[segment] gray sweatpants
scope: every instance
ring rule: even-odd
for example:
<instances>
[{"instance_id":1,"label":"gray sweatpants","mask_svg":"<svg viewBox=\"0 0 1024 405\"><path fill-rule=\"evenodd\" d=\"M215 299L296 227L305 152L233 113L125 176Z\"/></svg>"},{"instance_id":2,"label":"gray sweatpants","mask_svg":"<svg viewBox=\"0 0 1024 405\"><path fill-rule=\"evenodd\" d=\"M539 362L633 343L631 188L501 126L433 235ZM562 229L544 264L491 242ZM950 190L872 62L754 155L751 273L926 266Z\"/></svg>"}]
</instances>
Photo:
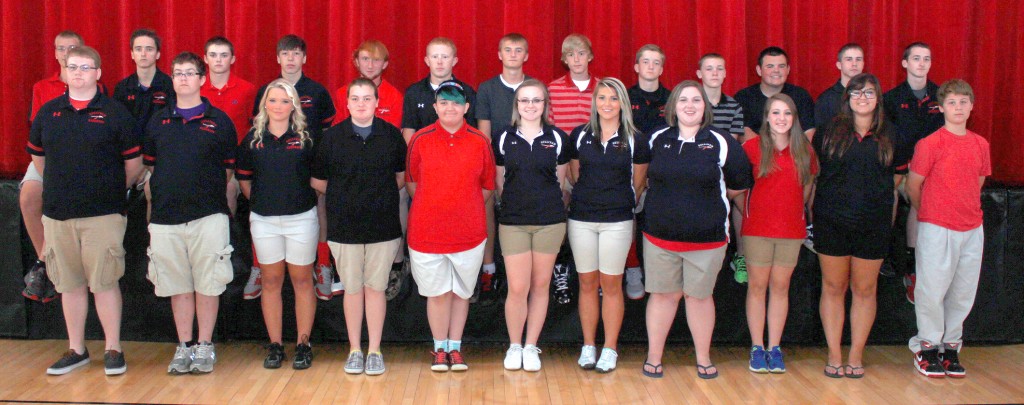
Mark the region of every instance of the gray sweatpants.
<instances>
[{"instance_id":1,"label":"gray sweatpants","mask_svg":"<svg viewBox=\"0 0 1024 405\"><path fill-rule=\"evenodd\" d=\"M922 346L940 348L947 346L960 350L962 340L963 324L973 305L979 281L984 243L983 226L964 232L954 231L934 224L921 222L919 226L916 253L916 286L914 292L918 334L909 340L909 349L915 353L922 350Z\"/></svg>"}]
</instances>

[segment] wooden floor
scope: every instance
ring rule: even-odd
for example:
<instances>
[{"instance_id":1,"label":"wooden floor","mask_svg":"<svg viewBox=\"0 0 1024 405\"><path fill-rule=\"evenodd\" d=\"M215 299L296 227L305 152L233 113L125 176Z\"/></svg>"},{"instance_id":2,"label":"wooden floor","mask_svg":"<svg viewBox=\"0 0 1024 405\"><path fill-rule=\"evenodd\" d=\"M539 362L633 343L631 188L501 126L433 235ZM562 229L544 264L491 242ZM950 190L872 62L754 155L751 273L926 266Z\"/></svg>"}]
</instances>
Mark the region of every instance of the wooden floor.
<instances>
[{"instance_id":1,"label":"wooden floor","mask_svg":"<svg viewBox=\"0 0 1024 405\"><path fill-rule=\"evenodd\" d=\"M825 348L788 348L786 375L759 375L746 371L747 352L742 348L722 348L712 351L721 374L717 380L704 381L696 378L692 348L676 346L665 360L665 378L657 380L644 377L640 371L645 348L641 346L622 347L617 371L602 375L576 367L577 347L544 347L542 372L503 371L504 346L463 346L471 370L464 373L434 373L429 370L428 344L384 347L387 371L383 376L348 375L343 372L347 346L330 344L313 347L317 356L311 369L298 372L287 367L270 371L262 368L263 349L258 343L236 342L218 345L216 372L203 376L169 376L165 370L174 350L170 343L125 342L128 372L123 376L105 377L102 364L103 342L89 341L92 363L65 376L46 376L45 369L67 348L64 341L0 340L5 365L0 370L0 402L181 403L228 404L272 403L453 404L590 404L613 403L631 404L726 403L836 403L869 404L1024 402L1024 346L969 347L960 355L969 371L967 379L928 379L918 375L911 365L911 355L904 346L870 346L866 355L867 375L863 380L825 378L822 374Z\"/></svg>"}]
</instances>

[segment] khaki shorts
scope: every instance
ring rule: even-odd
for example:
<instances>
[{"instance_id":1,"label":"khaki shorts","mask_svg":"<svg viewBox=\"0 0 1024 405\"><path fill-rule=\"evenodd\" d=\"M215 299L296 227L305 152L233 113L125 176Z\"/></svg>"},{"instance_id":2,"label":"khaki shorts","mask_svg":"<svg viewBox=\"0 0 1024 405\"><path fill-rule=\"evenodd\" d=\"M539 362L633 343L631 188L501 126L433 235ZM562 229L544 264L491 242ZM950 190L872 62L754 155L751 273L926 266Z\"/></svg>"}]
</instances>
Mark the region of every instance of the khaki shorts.
<instances>
[{"instance_id":1,"label":"khaki shorts","mask_svg":"<svg viewBox=\"0 0 1024 405\"><path fill-rule=\"evenodd\" d=\"M112 214L101 216L71 219L62 221L43 216L42 221L46 243L44 254L48 278L53 282L58 293L65 293L86 285L94 293L105 291L116 286L125 271L123 242L127 221L126 217L118 214Z\"/></svg>"},{"instance_id":2,"label":"khaki shorts","mask_svg":"<svg viewBox=\"0 0 1024 405\"><path fill-rule=\"evenodd\" d=\"M19 184L19 187L28 181L36 181L42 184L44 180L42 176L38 171L34 164L30 162L27 167L26 172L23 178Z\"/></svg>"},{"instance_id":3,"label":"khaki shorts","mask_svg":"<svg viewBox=\"0 0 1024 405\"><path fill-rule=\"evenodd\" d=\"M798 261L800 249L803 239L795 239L773 238L754 236L743 236L745 259L748 266L769 267L775 266L786 267L795 267Z\"/></svg>"},{"instance_id":4,"label":"khaki shorts","mask_svg":"<svg viewBox=\"0 0 1024 405\"><path fill-rule=\"evenodd\" d=\"M433 297L442 295L451 291L463 299L469 299L472 295L475 288L483 259L485 240L475 247L465 251L446 254L438 254L418 252L410 248L410 261L412 274L418 288L419 294L425 297Z\"/></svg>"},{"instance_id":5,"label":"khaki shorts","mask_svg":"<svg viewBox=\"0 0 1024 405\"><path fill-rule=\"evenodd\" d=\"M566 233L566 222L556 224L539 226L523 225L509 225L499 224L498 231L499 240L503 255L513 255L532 251L537 253L558 254Z\"/></svg>"},{"instance_id":6,"label":"khaki shorts","mask_svg":"<svg viewBox=\"0 0 1024 405\"><path fill-rule=\"evenodd\" d=\"M338 274L345 288L346 294L358 294L364 286L377 291L383 291L387 288L388 277L396 254L401 245L401 237L389 241L367 244L343 244L335 242L327 242L334 257Z\"/></svg>"},{"instance_id":7,"label":"khaki shorts","mask_svg":"<svg viewBox=\"0 0 1024 405\"><path fill-rule=\"evenodd\" d=\"M724 261L727 245L712 249L682 252L669 251L656 246L644 236L643 247L646 280L644 289L650 293L673 293L681 291L688 296L700 299L711 296Z\"/></svg>"},{"instance_id":8,"label":"khaki shorts","mask_svg":"<svg viewBox=\"0 0 1024 405\"><path fill-rule=\"evenodd\" d=\"M233 249L229 242L229 231L228 216L223 214L213 214L184 224L170 225L150 224L149 228L151 243L147 251L149 262L147 278L154 284L156 296L164 297L194 292L208 296L219 296L233 277L233 268L230 260Z\"/></svg>"},{"instance_id":9,"label":"khaki shorts","mask_svg":"<svg viewBox=\"0 0 1024 405\"><path fill-rule=\"evenodd\" d=\"M569 219L567 226L568 237L577 272L584 273L599 271L603 274L612 275L620 275L624 273L627 256L634 237L634 220L610 223L605 223L578 221Z\"/></svg>"}]
</instances>

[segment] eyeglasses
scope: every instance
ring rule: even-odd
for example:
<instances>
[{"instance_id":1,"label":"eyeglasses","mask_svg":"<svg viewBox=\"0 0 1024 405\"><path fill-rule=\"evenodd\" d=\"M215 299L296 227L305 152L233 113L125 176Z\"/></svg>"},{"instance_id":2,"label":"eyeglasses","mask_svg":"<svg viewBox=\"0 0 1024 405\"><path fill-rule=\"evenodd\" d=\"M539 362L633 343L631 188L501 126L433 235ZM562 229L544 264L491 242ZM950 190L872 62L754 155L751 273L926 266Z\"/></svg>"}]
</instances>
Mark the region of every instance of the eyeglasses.
<instances>
[{"instance_id":1,"label":"eyeglasses","mask_svg":"<svg viewBox=\"0 0 1024 405\"><path fill-rule=\"evenodd\" d=\"M72 65L67 65L66 68L69 72L74 72L80 70L84 73L87 73L93 70L95 70L99 68L95 66L85 65L76 65L70 64Z\"/></svg>"},{"instance_id":2,"label":"eyeglasses","mask_svg":"<svg viewBox=\"0 0 1024 405\"><path fill-rule=\"evenodd\" d=\"M542 104L545 100L546 99L537 98L531 99L523 98L517 100L519 104L527 104L525 105L534 104Z\"/></svg>"},{"instance_id":3,"label":"eyeglasses","mask_svg":"<svg viewBox=\"0 0 1024 405\"><path fill-rule=\"evenodd\" d=\"M194 77L201 75L197 72L193 71L189 71L187 72L175 72L172 74L173 78L177 79L181 79L185 78L190 79Z\"/></svg>"},{"instance_id":4,"label":"eyeglasses","mask_svg":"<svg viewBox=\"0 0 1024 405\"><path fill-rule=\"evenodd\" d=\"M868 99L874 99L876 96L876 92L873 90L852 90L849 92L850 98L854 99L862 97L862 96Z\"/></svg>"},{"instance_id":5,"label":"eyeglasses","mask_svg":"<svg viewBox=\"0 0 1024 405\"><path fill-rule=\"evenodd\" d=\"M55 50L59 52L62 52L69 51L77 47L78 46L73 45L65 46L61 45L63 46L55 46Z\"/></svg>"}]
</instances>

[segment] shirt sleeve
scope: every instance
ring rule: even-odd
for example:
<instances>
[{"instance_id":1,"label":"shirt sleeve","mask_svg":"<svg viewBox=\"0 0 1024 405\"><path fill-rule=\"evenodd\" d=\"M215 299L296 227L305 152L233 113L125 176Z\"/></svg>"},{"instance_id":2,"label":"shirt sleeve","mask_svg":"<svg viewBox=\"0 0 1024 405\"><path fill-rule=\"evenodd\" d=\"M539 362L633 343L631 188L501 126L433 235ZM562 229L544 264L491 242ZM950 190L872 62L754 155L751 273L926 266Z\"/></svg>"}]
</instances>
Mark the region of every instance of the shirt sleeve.
<instances>
[{"instance_id":1,"label":"shirt sleeve","mask_svg":"<svg viewBox=\"0 0 1024 405\"><path fill-rule=\"evenodd\" d=\"M225 130L220 132L218 142L222 158L222 162L224 169L234 169L236 158L235 160L237 145L237 135L233 123L225 117L222 124L225 126Z\"/></svg>"},{"instance_id":2,"label":"shirt sleeve","mask_svg":"<svg viewBox=\"0 0 1024 405\"><path fill-rule=\"evenodd\" d=\"M406 161L408 149L399 129L393 132L396 140L394 167L395 173L402 173L406 171Z\"/></svg>"},{"instance_id":3,"label":"shirt sleeve","mask_svg":"<svg viewBox=\"0 0 1024 405\"><path fill-rule=\"evenodd\" d=\"M423 127L419 122L416 112L416 104L414 97L410 97L412 92L413 86L415 86L419 83L414 83L407 91L403 100L402 108L401 129L408 128L417 130Z\"/></svg>"},{"instance_id":4,"label":"shirt sleeve","mask_svg":"<svg viewBox=\"0 0 1024 405\"><path fill-rule=\"evenodd\" d=\"M478 120L491 120L489 96L489 87L487 87L487 81L481 85L477 100L479 104L475 106L475 117ZM497 161L497 153L495 156ZM472 104L471 107L474 107Z\"/></svg>"},{"instance_id":5,"label":"shirt sleeve","mask_svg":"<svg viewBox=\"0 0 1024 405\"><path fill-rule=\"evenodd\" d=\"M571 159L569 150L570 144L568 137L562 130L553 127L554 134L560 141L562 145L560 152L557 157L557 165L567 164Z\"/></svg>"},{"instance_id":6,"label":"shirt sleeve","mask_svg":"<svg viewBox=\"0 0 1024 405\"><path fill-rule=\"evenodd\" d=\"M322 180L328 180L329 176L329 165L331 142L334 137L334 130L328 130L320 139L314 150L314 156L311 165L311 177ZM240 154L238 163L240 167L243 160ZM251 136L247 136L246 141L242 143L246 145ZM241 173L241 168L237 171Z\"/></svg>"},{"instance_id":7,"label":"shirt sleeve","mask_svg":"<svg viewBox=\"0 0 1024 405\"><path fill-rule=\"evenodd\" d=\"M334 119L337 112L333 101L330 94L326 89L322 89L322 94L317 98L319 99L318 112L321 119L322 128L325 129L329 127Z\"/></svg>"},{"instance_id":8,"label":"shirt sleeve","mask_svg":"<svg viewBox=\"0 0 1024 405\"><path fill-rule=\"evenodd\" d=\"M491 145L493 153L494 161L495 165L500 166L504 166L504 156L501 150L501 143L504 137L505 131L492 137L491 141Z\"/></svg>"},{"instance_id":9,"label":"shirt sleeve","mask_svg":"<svg viewBox=\"0 0 1024 405\"><path fill-rule=\"evenodd\" d=\"M806 90L802 90L796 101L801 126L804 131L814 128L815 122L815 108L814 103L809 94Z\"/></svg>"},{"instance_id":10,"label":"shirt sleeve","mask_svg":"<svg viewBox=\"0 0 1024 405\"><path fill-rule=\"evenodd\" d=\"M914 150L914 157L910 164L910 170L923 177L929 177L934 161L933 162L934 156L931 139L926 138L918 142Z\"/></svg>"},{"instance_id":11,"label":"shirt sleeve","mask_svg":"<svg viewBox=\"0 0 1024 405\"><path fill-rule=\"evenodd\" d=\"M730 131L735 134L744 134L744 112L742 107L737 102L737 107L736 112L733 118Z\"/></svg>"},{"instance_id":12,"label":"shirt sleeve","mask_svg":"<svg viewBox=\"0 0 1024 405\"><path fill-rule=\"evenodd\" d=\"M477 98L476 92L468 85L464 85L465 90L467 94L467 101L469 104L469 108L465 116L467 123L471 126L475 128L477 127L477 123L476 110L478 107L476 106ZM490 136L490 133L485 135Z\"/></svg>"},{"instance_id":13,"label":"shirt sleeve","mask_svg":"<svg viewBox=\"0 0 1024 405\"><path fill-rule=\"evenodd\" d=\"M261 87L256 91L253 103L251 118L253 118L257 116L259 112L259 104L261 100L266 89L266 86Z\"/></svg>"},{"instance_id":14,"label":"shirt sleeve","mask_svg":"<svg viewBox=\"0 0 1024 405\"><path fill-rule=\"evenodd\" d=\"M419 169L421 158L417 145L415 136L413 137L414 142L411 142L407 150L406 163L406 182L418 183L420 175Z\"/></svg>"},{"instance_id":15,"label":"shirt sleeve","mask_svg":"<svg viewBox=\"0 0 1024 405\"><path fill-rule=\"evenodd\" d=\"M29 138L26 146L26 150L29 154L37 156L45 156L45 153L42 136L44 121L49 118L44 117L43 119L39 119L33 120L31 124Z\"/></svg>"},{"instance_id":16,"label":"shirt sleeve","mask_svg":"<svg viewBox=\"0 0 1024 405\"><path fill-rule=\"evenodd\" d=\"M569 160L579 160L579 152L577 148L578 141L581 133L581 127L576 127L578 128L573 129L568 139L569 143L566 149Z\"/></svg>"},{"instance_id":17,"label":"shirt sleeve","mask_svg":"<svg viewBox=\"0 0 1024 405\"><path fill-rule=\"evenodd\" d=\"M827 124L826 119L827 111L825 111L827 105L829 104L827 99L828 95L827 89L823 94L819 96L818 101L815 106L814 117L815 115L814 124L814 129L821 129ZM810 128L804 128L806 130Z\"/></svg>"},{"instance_id":18,"label":"shirt sleeve","mask_svg":"<svg viewBox=\"0 0 1024 405\"><path fill-rule=\"evenodd\" d=\"M251 180L253 176L254 166L251 143L253 139L253 135L251 131L236 148L236 152L235 175L238 180Z\"/></svg>"},{"instance_id":19,"label":"shirt sleeve","mask_svg":"<svg viewBox=\"0 0 1024 405\"><path fill-rule=\"evenodd\" d=\"M486 190L496 190L496 183L495 179L496 175L496 168L494 156L490 147L481 148L483 153L483 169L481 173L480 183L482 188Z\"/></svg>"},{"instance_id":20,"label":"shirt sleeve","mask_svg":"<svg viewBox=\"0 0 1024 405\"><path fill-rule=\"evenodd\" d=\"M638 132L634 136L634 149L632 159L632 164L649 164L651 161L651 152L648 139L646 135Z\"/></svg>"},{"instance_id":21,"label":"shirt sleeve","mask_svg":"<svg viewBox=\"0 0 1024 405\"><path fill-rule=\"evenodd\" d=\"M991 166L990 147L989 143L978 135L975 134L976 139L978 140L980 157L981 159L981 171L978 176L991 176L992 172Z\"/></svg>"},{"instance_id":22,"label":"shirt sleeve","mask_svg":"<svg viewBox=\"0 0 1024 405\"><path fill-rule=\"evenodd\" d=\"M754 182L753 177L752 166L740 143L730 136L722 136L728 150L722 170L727 189L736 190L743 190L751 188Z\"/></svg>"},{"instance_id":23,"label":"shirt sleeve","mask_svg":"<svg viewBox=\"0 0 1024 405\"><path fill-rule=\"evenodd\" d=\"M121 142L122 157L125 161L141 156L141 132L136 121L126 110L119 114L120 120L120 125L118 130L119 142Z\"/></svg>"}]
</instances>

